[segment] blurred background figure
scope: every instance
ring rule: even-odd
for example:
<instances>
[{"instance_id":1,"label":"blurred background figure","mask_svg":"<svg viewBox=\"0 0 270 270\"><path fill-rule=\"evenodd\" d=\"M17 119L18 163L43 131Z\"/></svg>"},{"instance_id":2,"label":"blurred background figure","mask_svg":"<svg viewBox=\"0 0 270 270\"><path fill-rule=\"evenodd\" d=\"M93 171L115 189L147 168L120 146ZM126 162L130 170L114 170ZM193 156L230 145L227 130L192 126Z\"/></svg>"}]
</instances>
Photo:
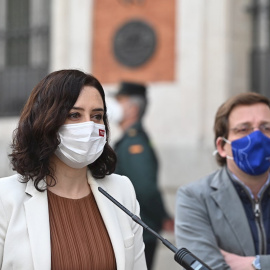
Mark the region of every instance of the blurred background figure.
<instances>
[{"instance_id":1,"label":"blurred background figure","mask_svg":"<svg viewBox=\"0 0 270 270\"><path fill-rule=\"evenodd\" d=\"M118 159L116 169L116 173L127 176L130 178L134 186L141 209L141 218L148 226L158 232L165 230L173 231L174 222L165 209L161 194L158 185L158 160L156 154L149 138L143 127L142 120L147 108L147 93L145 85L132 82L122 82L116 96L117 103L114 105L115 119L118 123L123 133L122 137L115 143L115 151ZM148 269L152 269L157 243L157 238L144 229L144 236L146 260Z\"/></svg>"}]
</instances>

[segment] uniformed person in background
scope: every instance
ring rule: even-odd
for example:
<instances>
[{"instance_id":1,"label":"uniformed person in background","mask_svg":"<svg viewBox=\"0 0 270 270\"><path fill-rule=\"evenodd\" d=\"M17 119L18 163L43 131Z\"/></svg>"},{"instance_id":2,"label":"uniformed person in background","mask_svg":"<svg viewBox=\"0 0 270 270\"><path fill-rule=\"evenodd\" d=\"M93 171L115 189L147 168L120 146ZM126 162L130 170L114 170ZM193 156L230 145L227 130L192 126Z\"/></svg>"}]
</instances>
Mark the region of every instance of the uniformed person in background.
<instances>
[{"instance_id":1,"label":"uniformed person in background","mask_svg":"<svg viewBox=\"0 0 270 270\"><path fill-rule=\"evenodd\" d=\"M143 127L142 123L142 119L145 113L147 105L146 89L145 85L131 82L121 82L119 90L116 95L116 99L122 110L122 119L119 119L119 125L123 132L123 136L115 145L115 151L117 155L117 162L116 173L129 177L133 183L141 209L141 219L152 229L159 232L163 229L169 231L173 231L174 221L169 216L165 209L157 181L158 179L158 162L157 157L148 136ZM154 259L157 243L157 238L144 229L145 252L148 269L151 269Z\"/></svg>"}]
</instances>

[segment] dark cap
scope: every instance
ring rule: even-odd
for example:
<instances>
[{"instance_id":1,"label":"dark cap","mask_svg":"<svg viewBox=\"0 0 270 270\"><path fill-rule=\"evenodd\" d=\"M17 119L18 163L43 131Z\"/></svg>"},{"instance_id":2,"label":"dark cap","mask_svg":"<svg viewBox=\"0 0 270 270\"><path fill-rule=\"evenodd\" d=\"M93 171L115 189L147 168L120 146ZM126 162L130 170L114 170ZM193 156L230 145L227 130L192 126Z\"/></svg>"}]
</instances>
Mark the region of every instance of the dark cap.
<instances>
[{"instance_id":1,"label":"dark cap","mask_svg":"<svg viewBox=\"0 0 270 270\"><path fill-rule=\"evenodd\" d=\"M116 92L116 96L122 95L126 95L130 96L134 95L138 95L143 97L146 98L146 86L142 84L130 82L121 82L120 87L117 93Z\"/></svg>"}]
</instances>

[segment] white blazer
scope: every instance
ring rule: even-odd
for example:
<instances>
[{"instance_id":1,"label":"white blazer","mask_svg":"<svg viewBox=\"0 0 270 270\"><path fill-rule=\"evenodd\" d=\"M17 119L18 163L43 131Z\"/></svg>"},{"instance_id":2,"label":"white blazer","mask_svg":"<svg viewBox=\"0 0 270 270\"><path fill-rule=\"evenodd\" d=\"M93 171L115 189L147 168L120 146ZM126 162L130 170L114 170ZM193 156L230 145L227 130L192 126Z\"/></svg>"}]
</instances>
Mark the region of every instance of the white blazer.
<instances>
[{"instance_id":1,"label":"white blazer","mask_svg":"<svg viewBox=\"0 0 270 270\"><path fill-rule=\"evenodd\" d=\"M0 270L51 270L51 264L50 232L47 191L41 192L37 191L34 186L32 180L25 184L19 182L21 176L17 174L12 176L4 178L0 178ZM105 224L112 244L116 260L117 270L142 270L147 269L145 260L144 249L144 245L142 237L142 227L136 223L126 214L102 194L98 190L99 185L100 186L133 213L139 216L139 207L133 186L128 178L114 174L99 180L93 178L88 171L88 181Z\"/></svg>"}]
</instances>

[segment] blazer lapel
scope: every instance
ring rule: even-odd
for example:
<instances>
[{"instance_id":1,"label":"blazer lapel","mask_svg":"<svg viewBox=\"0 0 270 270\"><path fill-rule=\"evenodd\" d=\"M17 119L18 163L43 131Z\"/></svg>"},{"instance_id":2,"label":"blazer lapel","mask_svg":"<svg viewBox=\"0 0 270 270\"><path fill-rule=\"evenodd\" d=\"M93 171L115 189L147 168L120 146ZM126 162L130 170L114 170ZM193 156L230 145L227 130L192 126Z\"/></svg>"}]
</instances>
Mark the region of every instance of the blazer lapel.
<instances>
[{"instance_id":1,"label":"blazer lapel","mask_svg":"<svg viewBox=\"0 0 270 270\"><path fill-rule=\"evenodd\" d=\"M115 207L113 203L101 193L97 190L99 186L103 188L106 192L106 186L101 183L106 180L102 179L98 184L97 182L88 171L88 181L90 185L97 204L102 217L110 238L113 248L116 260L117 268L119 270L125 270L125 249L124 249L122 236L119 224L119 221L115 212Z\"/></svg>"},{"instance_id":2,"label":"blazer lapel","mask_svg":"<svg viewBox=\"0 0 270 270\"><path fill-rule=\"evenodd\" d=\"M32 252L34 268L36 270L51 270L51 255L50 238L50 234L49 215L48 208L47 191L41 192L37 191L34 186L32 181L28 181L26 189L26 193L33 197L24 203L25 211L26 215L26 219L30 242Z\"/></svg>"},{"instance_id":3,"label":"blazer lapel","mask_svg":"<svg viewBox=\"0 0 270 270\"><path fill-rule=\"evenodd\" d=\"M213 180L211 187L215 189L211 194L211 195L218 205L223 212L228 221L231 225L232 230L234 234L234 237L238 239L238 243L242 248L244 254L248 256L254 254L255 250L249 225L245 212L243 208L242 203L237 193L230 180L230 178L225 168L221 171L221 175L217 175Z\"/></svg>"}]
</instances>

